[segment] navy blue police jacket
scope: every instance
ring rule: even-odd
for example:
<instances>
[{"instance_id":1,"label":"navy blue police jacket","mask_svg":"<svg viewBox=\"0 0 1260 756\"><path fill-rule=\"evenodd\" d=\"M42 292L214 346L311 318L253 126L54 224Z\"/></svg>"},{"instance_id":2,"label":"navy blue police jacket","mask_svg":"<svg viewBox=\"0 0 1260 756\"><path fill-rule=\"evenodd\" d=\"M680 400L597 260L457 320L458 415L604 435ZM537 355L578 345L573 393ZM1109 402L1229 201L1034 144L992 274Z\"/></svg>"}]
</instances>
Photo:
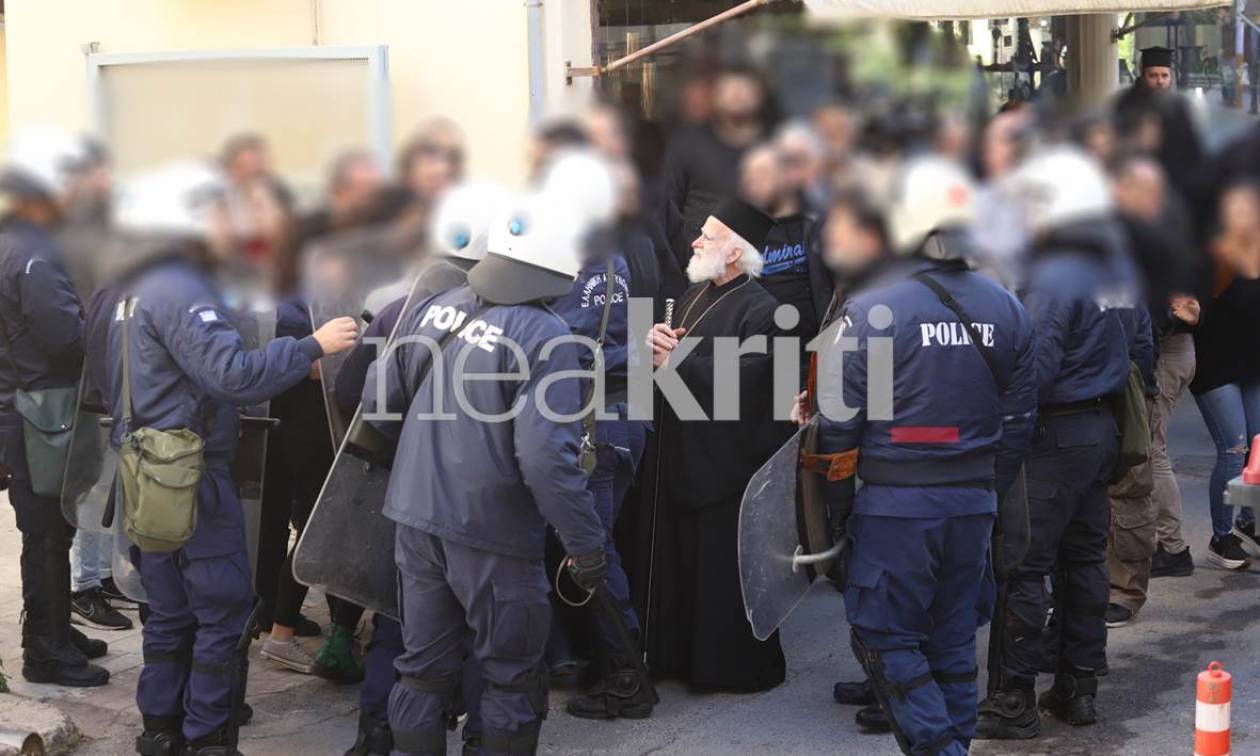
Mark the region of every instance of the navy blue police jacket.
<instances>
[{"instance_id":1,"label":"navy blue police jacket","mask_svg":"<svg viewBox=\"0 0 1260 756\"><path fill-rule=\"evenodd\" d=\"M509 306L487 305L467 285L434 295L405 313L399 323L397 347L371 364L361 400L365 419L398 443L383 512L396 522L468 546L523 559L542 559L547 525L551 525L570 554L590 553L602 547L605 536L579 463L580 419L579 350L565 321L540 303ZM436 345L448 336L439 360L433 360Z\"/></svg>"},{"instance_id":2,"label":"navy blue police jacket","mask_svg":"<svg viewBox=\"0 0 1260 756\"><path fill-rule=\"evenodd\" d=\"M75 386L79 380L84 354L82 306L66 269L60 247L48 231L24 220L9 218L0 225L0 349L5 353L0 359L0 411L12 411L13 394L16 389L34 390Z\"/></svg>"},{"instance_id":3,"label":"navy blue police jacket","mask_svg":"<svg viewBox=\"0 0 1260 756\"><path fill-rule=\"evenodd\" d=\"M858 450L856 473L866 486L891 486L889 497L858 496L853 511L865 514L910 517L945 517L995 512L996 497L957 496L958 484L991 484L999 494L1006 492L1016 476L1030 439L1036 411L1033 325L1019 301L995 282L961 265L915 258L891 262L860 291L850 296L837 320L820 335L818 381L821 450L828 453ZM974 321L975 331L968 333L958 317L931 289L911 276L925 271L938 281ZM997 373L995 377L971 338L988 347Z\"/></svg>"},{"instance_id":4,"label":"navy blue police jacket","mask_svg":"<svg viewBox=\"0 0 1260 756\"><path fill-rule=\"evenodd\" d=\"M549 307L568 324L573 334L597 341L600 336L600 327L608 286L608 269L611 260L613 273L612 304L603 343L606 404L625 402L627 373L630 354L628 342L628 310L630 294L630 272L624 257L617 252L606 252L604 256L586 262L580 271L574 286L568 293L550 302ZM579 360L583 369L591 369L595 354L590 348L579 347Z\"/></svg>"},{"instance_id":5,"label":"navy blue police jacket","mask_svg":"<svg viewBox=\"0 0 1260 756\"><path fill-rule=\"evenodd\" d=\"M93 307L93 312L110 319L107 329L92 325L92 332L105 333L106 347L92 350L105 360L106 402L115 421L111 442L115 449L120 448L125 430L122 420L123 297L133 298L134 306L128 323L132 417L131 428L149 427L163 430L190 428L204 440L204 458L208 473L226 476L237 447L240 430L238 407L262 403L296 384L308 375L312 365L323 353L315 337L278 337L258 350L247 350L209 274L203 268L177 256L150 264L116 289L118 299L108 306ZM244 524L238 503L219 499L210 511L201 500L196 531L184 550L192 557L212 555L217 547L233 542L227 533L239 533Z\"/></svg>"},{"instance_id":6,"label":"navy blue police jacket","mask_svg":"<svg viewBox=\"0 0 1260 756\"><path fill-rule=\"evenodd\" d=\"M1134 278L1134 268L1125 255L1123 230L1110 218L1094 218L1059 229L1036 246L1021 298L1031 317L1036 331L1036 366L1038 399L1041 406L1070 404L1099 399L1122 391L1128 378L1131 355L1138 358L1149 383L1153 380L1153 348L1147 356L1139 356L1138 335L1150 330L1139 326L1141 294Z\"/></svg>"}]
</instances>

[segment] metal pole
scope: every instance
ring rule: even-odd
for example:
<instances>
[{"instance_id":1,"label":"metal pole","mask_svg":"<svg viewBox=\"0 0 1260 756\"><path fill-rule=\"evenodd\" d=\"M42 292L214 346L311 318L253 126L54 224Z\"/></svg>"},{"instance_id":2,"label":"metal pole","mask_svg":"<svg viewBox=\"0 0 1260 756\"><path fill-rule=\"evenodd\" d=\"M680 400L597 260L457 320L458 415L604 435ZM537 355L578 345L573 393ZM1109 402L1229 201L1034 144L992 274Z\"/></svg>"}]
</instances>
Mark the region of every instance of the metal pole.
<instances>
[{"instance_id":1,"label":"metal pole","mask_svg":"<svg viewBox=\"0 0 1260 756\"><path fill-rule=\"evenodd\" d=\"M693 25L665 38L603 66L585 67L569 67L566 72L566 77L589 76L598 77L611 72L702 32L726 21L779 0L746 0L746 1L717 15Z\"/></svg>"},{"instance_id":2,"label":"metal pole","mask_svg":"<svg viewBox=\"0 0 1260 756\"><path fill-rule=\"evenodd\" d=\"M1250 71L1250 82L1251 96L1250 115L1260 113L1260 54L1260 31L1253 27L1250 30L1251 43L1249 67Z\"/></svg>"},{"instance_id":3,"label":"metal pole","mask_svg":"<svg viewBox=\"0 0 1260 756\"><path fill-rule=\"evenodd\" d=\"M527 19L528 70L529 82L529 115L531 124L536 124L542 117L546 93L545 66L545 43L543 27L543 0L525 0Z\"/></svg>"}]
</instances>

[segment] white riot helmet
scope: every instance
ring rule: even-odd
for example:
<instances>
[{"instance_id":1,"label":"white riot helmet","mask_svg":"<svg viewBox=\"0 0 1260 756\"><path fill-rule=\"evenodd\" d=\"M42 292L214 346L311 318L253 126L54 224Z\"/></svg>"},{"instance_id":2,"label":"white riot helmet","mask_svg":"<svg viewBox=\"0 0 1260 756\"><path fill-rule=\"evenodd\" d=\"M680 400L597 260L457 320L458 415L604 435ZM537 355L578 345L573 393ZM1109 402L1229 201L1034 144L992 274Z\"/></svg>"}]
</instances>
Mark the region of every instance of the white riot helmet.
<instances>
[{"instance_id":1,"label":"white riot helmet","mask_svg":"<svg viewBox=\"0 0 1260 756\"><path fill-rule=\"evenodd\" d=\"M468 181L455 186L444 193L438 204L430 230L436 255L479 261L485 257L492 223L497 214L502 213L509 196L506 190L496 183L488 181Z\"/></svg>"},{"instance_id":2,"label":"white riot helmet","mask_svg":"<svg viewBox=\"0 0 1260 756\"><path fill-rule=\"evenodd\" d=\"M52 128L27 128L18 133L10 143L8 155L0 179L0 184L4 189L18 194L42 196L51 199L59 198L69 190L71 179L85 164L89 156L87 143L83 138Z\"/></svg>"},{"instance_id":3,"label":"white riot helmet","mask_svg":"<svg viewBox=\"0 0 1260 756\"><path fill-rule=\"evenodd\" d=\"M179 162L162 166L136 175L121 183L112 205L113 223L118 230L129 234L183 238L207 238L211 232L213 214L226 193L226 183L220 173L205 163L195 162Z\"/></svg>"},{"instance_id":4,"label":"white riot helmet","mask_svg":"<svg viewBox=\"0 0 1260 756\"><path fill-rule=\"evenodd\" d=\"M955 162L939 157L934 156L911 159L905 166L895 181L889 214L889 230L895 253L908 256L919 251L926 240L936 232L962 229L972 224L976 218L976 191L973 181L966 171Z\"/></svg>"},{"instance_id":5,"label":"white riot helmet","mask_svg":"<svg viewBox=\"0 0 1260 756\"><path fill-rule=\"evenodd\" d=\"M1105 215L1112 210L1112 198L1106 177L1095 160L1078 148L1066 145L1058 145L1029 157L1009 178L1005 188L1014 197L1021 207L1029 228L1035 233L1042 233L1081 220Z\"/></svg>"},{"instance_id":6,"label":"white riot helmet","mask_svg":"<svg viewBox=\"0 0 1260 756\"><path fill-rule=\"evenodd\" d=\"M617 188L612 167L606 160L590 149L569 149L558 153L546 166L541 186L540 193L560 203L583 224L592 226L606 224L612 220L615 214L617 202Z\"/></svg>"},{"instance_id":7,"label":"white riot helmet","mask_svg":"<svg viewBox=\"0 0 1260 756\"><path fill-rule=\"evenodd\" d=\"M469 285L483 299L498 304L517 304L562 296L571 289L580 269L580 252L589 224L580 221L572 210L554 196L536 193L523 196L509 203L492 223L486 257L469 272Z\"/></svg>"}]
</instances>

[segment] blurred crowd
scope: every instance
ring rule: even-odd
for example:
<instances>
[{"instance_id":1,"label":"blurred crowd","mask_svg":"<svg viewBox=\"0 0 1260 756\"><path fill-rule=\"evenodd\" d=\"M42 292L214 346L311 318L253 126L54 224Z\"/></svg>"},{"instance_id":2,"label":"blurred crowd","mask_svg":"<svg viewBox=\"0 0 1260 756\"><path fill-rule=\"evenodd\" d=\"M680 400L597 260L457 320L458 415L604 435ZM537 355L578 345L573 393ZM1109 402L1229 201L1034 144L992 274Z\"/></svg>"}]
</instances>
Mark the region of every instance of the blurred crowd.
<instances>
[{"instance_id":1,"label":"blurred crowd","mask_svg":"<svg viewBox=\"0 0 1260 756\"><path fill-rule=\"evenodd\" d=\"M536 124L524 162L532 190L543 188L556 161L579 152L603 165L612 188L612 205L593 236L624 261L616 302L648 297L656 325L651 335L620 332L621 346L649 350L658 368L703 319L712 336L793 335L803 344L851 317L901 256L935 261L930 239L1021 302L993 321L1025 341L1042 383L1010 452L1017 461L1058 438L1057 453L1096 443L1084 430L1078 445L1062 420L1033 422L1037 405L1046 418L1089 411L1123 385L1050 400L1046 392L1101 378L1111 357L1139 374L1145 453L1116 478L1106 469L1093 489L1079 491L1071 469L1028 466L1026 499L1061 504L1062 521L1031 516L1027 565L999 578L995 635L1008 647L990 656L988 695L979 707L979 738L1035 737L1039 705L1030 692L1038 670L1057 676L1041 708L1078 725L1094 722L1097 678L1106 672L1105 631L1132 623L1146 604L1151 579L1190 576L1197 566L1182 532L1182 502L1166 439L1174 409L1188 391L1217 447L1209 486L1212 540L1192 547L1217 567L1244 571L1260 553L1253 511L1227 503L1227 484L1241 473L1260 420L1260 129L1252 127L1215 153L1209 151L1173 81L1167 50L1147 50L1135 86L1094 110L1069 110L1060 103L1009 102L979 118L922 102L836 100L802 117L778 119L773 93L756 70L732 64L687 78L675 123L651 128L602 100ZM618 419L619 440L597 445L618 454L600 481L610 593L655 678L678 677L700 691L756 692L783 683L787 666L776 633L762 640L747 627L736 552L739 504L750 477L794 431L761 384L745 382L740 399L757 407L737 425L689 424L667 411L652 423ZM356 300L356 311L324 312L312 294L320 249L365 250L346 259L394 258L401 276L447 244L433 233L443 199L466 184L467 144L457 124L438 117L421 125L386 170L372 152L350 149L330 161L319 203L304 208L272 165L267 136L243 133L226 141L216 159L223 211L202 235L218 267L262 290L275 309L275 338L317 339L331 357L324 320L349 315L366 329L382 308ZM393 656L417 662L406 628L379 614L372 619L372 645L393 650L375 667L362 651L364 607L329 593L330 630L301 614L307 590L293 575L296 546L334 463L337 419L320 376L326 357L268 399L270 417L252 583L260 605L251 616L265 663L364 687L364 717L353 753L376 753L392 725L397 752L429 752L398 745L400 724L420 716L397 701L402 688L438 696L424 682L395 684ZM53 565L70 542L24 547L23 572L32 664L63 684L102 685L109 676L85 660L105 652L60 620L105 630L131 628L134 599L117 584L114 534L70 528L72 566ZM837 701L859 704L858 725L873 732L894 731L905 752L963 753L977 732L973 621L966 669L940 670L935 636L916 639L914 663L895 661L894 629L906 618L890 616L854 644L871 681L836 685ZM53 232L81 310L101 300L136 241L111 221L113 182L106 148L86 143L65 186L31 186L20 171L7 171L8 225L28 223ZM588 718L646 717L657 700L636 653L600 640L610 632L553 595L556 620L544 652L552 686L567 681L584 689L568 710ZM1120 278L1094 281L1088 297L1045 315L1043 261L1062 245L1128 272ZM843 581L851 624L861 624L860 591L896 591L860 562L877 529L855 534L833 524L833 536L859 544ZM1092 306L1135 312L1122 346L1087 343ZM980 602L993 568L981 559L972 585L935 585L927 600ZM25 339L34 315L3 279L0 294L12 310L0 322ZM907 170L928 160L943 164L926 193L913 194ZM14 503L29 544L54 526ZM986 501L1008 499L1001 469L987 476ZM30 386L25 362L7 373L6 392ZM804 353L799 387L808 397L818 370ZM584 260L576 285L604 288ZM792 305L799 319L778 325L773 305ZM151 715L141 694L148 735L171 727ZM547 558L553 570L567 558L554 537ZM188 742L220 743L184 725ZM315 653L297 639L324 635ZM353 416L362 384L341 411ZM568 194L575 214L583 191L595 183ZM65 584L64 606L50 599ZM759 367L741 361L741 377ZM962 380L945 370L935 381Z\"/></svg>"}]
</instances>

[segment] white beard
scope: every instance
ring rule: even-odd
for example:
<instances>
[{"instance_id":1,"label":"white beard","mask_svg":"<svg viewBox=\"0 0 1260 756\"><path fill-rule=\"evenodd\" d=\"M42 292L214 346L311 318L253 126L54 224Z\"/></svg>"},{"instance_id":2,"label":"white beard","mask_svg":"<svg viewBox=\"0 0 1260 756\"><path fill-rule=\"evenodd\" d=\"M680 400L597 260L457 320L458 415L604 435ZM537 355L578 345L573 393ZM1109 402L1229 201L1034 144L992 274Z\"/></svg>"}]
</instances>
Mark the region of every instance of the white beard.
<instances>
[{"instance_id":1,"label":"white beard","mask_svg":"<svg viewBox=\"0 0 1260 756\"><path fill-rule=\"evenodd\" d=\"M722 276L726 271L725 261L718 255L703 255L698 253L693 255L688 264L686 272L689 280L694 284L712 281Z\"/></svg>"}]
</instances>

